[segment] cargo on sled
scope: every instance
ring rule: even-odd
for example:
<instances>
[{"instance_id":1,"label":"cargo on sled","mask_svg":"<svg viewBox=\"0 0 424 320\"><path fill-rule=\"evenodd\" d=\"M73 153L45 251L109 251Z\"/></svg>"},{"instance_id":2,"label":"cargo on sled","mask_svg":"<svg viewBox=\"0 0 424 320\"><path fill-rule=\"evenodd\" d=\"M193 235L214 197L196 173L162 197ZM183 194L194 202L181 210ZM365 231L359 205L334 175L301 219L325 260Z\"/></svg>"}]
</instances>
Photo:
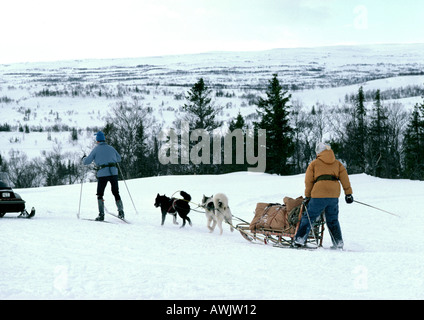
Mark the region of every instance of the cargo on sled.
<instances>
[{"instance_id":1,"label":"cargo on sled","mask_svg":"<svg viewBox=\"0 0 424 320\"><path fill-rule=\"evenodd\" d=\"M245 221L236 225L236 228L246 240L252 242L257 241L266 244L271 243L279 247L289 247L292 243L300 224L301 219L303 214L306 214L306 210L303 196L293 199L285 196L283 204L275 203L257 203L255 211L255 215L252 221L249 223ZM306 246L312 248L322 247L325 221L323 213L312 225L311 231L307 239Z\"/></svg>"}]
</instances>

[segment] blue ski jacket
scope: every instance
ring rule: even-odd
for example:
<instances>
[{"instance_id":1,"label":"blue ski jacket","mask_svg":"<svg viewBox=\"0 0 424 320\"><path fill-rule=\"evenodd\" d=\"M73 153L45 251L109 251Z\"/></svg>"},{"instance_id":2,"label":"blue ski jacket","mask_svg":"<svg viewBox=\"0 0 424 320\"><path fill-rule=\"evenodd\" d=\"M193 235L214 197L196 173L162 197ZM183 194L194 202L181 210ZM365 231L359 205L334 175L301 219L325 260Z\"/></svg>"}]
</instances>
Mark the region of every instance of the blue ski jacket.
<instances>
[{"instance_id":1,"label":"blue ski jacket","mask_svg":"<svg viewBox=\"0 0 424 320\"><path fill-rule=\"evenodd\" d=\"M88 165L94 162L99 169L97 173L97 177L102 177L109 176L118 175L118 171L117 164L121 161L121 157L117 151L113 147L109 145L105 142L100 142L91 152L88 156L83 159L83 164Z\"/></svg>"}]
</instances>

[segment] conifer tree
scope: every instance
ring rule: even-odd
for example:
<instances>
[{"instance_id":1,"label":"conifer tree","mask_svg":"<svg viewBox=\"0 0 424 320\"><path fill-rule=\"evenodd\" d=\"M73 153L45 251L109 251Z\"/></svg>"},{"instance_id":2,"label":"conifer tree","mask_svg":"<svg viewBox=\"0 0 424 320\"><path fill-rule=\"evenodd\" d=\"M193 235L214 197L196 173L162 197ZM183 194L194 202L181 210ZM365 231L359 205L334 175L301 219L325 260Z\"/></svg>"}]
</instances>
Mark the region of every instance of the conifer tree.
<instances>
[{"instance_id":1,"label":"conifer tree","mask_svg":"<svg viewBox=\"0 0 424 320\"><path fill-rule=\"evenodd\" d=\"M278 75L274 74L268 85L266 93L267 97L265 99L259 98L257 111L261 121L255 123L255 127L266 130L267 147L266 148L267 172L281 174L281 175L293 173L289 161L294 152L293 137L293 130L290 126L289 121L290 107L288 104L292 96L284 91L277 77Z\"/></svg>"},{"instance_id":2,"label":"conifer tree","mask_svg":"<svg viewBox=\"0 0 424 320\"><path fill-rule=\"evenodd\" d=\"M362 173L366 171L366 150L367 132L366 117L365 98L363 88L360 87L355 101L355 105L351 109L350 119L346 124L345 133L341 140L338 144L340 149L339 157L345 161L346 161L349 173Z\"/></svg>"},{"instance_id":3,"label":"conifer tree","mask_svg":"<svg viewBox=\"0 0 424 320\"><path fill-rule=\"evenodd\" d=\"M414 179L424 179L424 101L421 105L417 104L415 106L406 131L404 137L403 147L404 159L404 174L407 178Z\"/></svg>"},{"instance_id":4,"label":"conifer tree","mask_svg":"<svg viewBox=\"0 0 424 320\"><path fill-rule=\"evenodd\" d=\"M247 170L247 163L245 155L246 146L246 142L245 138L247 133L246 130L247 129L245 121L239 110L239 112L236 118L230 121L229 125L229 129L230 133L227 133L225 139L231 139L231 148L232 146L231 155L231 164L225 164L225 158L224 163L223 172L230 172L243 171ZM241 164L236 162L241 159L238 158L243 158ZM239 147L239 151L243 152L237 152L237 147ZM231 133L234 136L230 136Z\"/></svg>"},{"instance_id":5,"label":"conifer tree","mask_svg":"<svg viewBox=\"0 0 424 320\"><path fill-rule=\"evenodd\" d=\"M361 172L365 172L366 166L366 148L367 134L366 115L365 100L365 96L363 91L363 87L361 86L358 91L358 95L356 101L355 111L357 120L357 124L356 133L354 139L356 147L357 155L356 164Z\"/></svg>"},{"instance_id":6,"label":"conifer tree","mask_svg":"<svg viewBox=\"0 0 424 320\"><path fill-rule=\"evenodd\" d=\"M391 147L389 144L389 130L387 112L386 108L383 107L381 103L380 90L377 90L373 109L372 111L371 122L369 128L368 150L366 151L368 167L369 167L369 173L377 177L387 177L387 171L390 171L389 165L390 163L390 151Z\"/></svg>"},{"instance_id":7,"label":"conifer tree","mask_svg":"<svg viewBox=\"0 0 424 320\"><path fill-rule=\"evenodd\" d=\"M203 79L204 78L200 78L197 83L194 84L190 91L189 90L186 97L187 103L183 105L183 109L186 113L185 120L189 122L190 130L200 129L204 129L209 132L221 126L223 122L216 119L219 113L222 109L222 107L215 107L212 102L211 96L211 91L206 85Z\"/></svg>"},{"instance_id":8,"label":"conifer tree","mask_svg":"<svg viewBox=\"0 0 424 320\"><path fill-rule=\"evenodd\" d=\"M229 128L230 131L234 131L236 129L246 130L245 129L246 124L244 119L240 112L240 110L236 118L230 121Z\"/></svg>"},{"instance_id":9,"label":"conifer tree","mask_svg":"<svg viewBox=\"0 0 424 320\"><path fill-rule=\"evenodd\" d=\"M202 135L198 136L198 140L193 141L190 139L190 159L192 159L192 152L195 152L197 157L201 159L201 163L194 164L192 160L190 165L185 168L191 173L203 174L210 173L218 173L218 167L212 165L212 154L210 154L208 158L203 152L205 150L198 145L206 145L208 141L202 141L207 137L209 138L209 150L212 150L212 140L213 130L214 130L222 126L222 121L216 120L223 107L217 107L212 103L211 90L206 85L202 77L200 78L188 92L186 97L187 103L183 105L183 109L186 113L183 120L189 123L190 137L192 137L192 131L197 129L204 130ZM196 145L199 150L191 148ZM182 126L179 127L183 130Z\"/></svg>"}]
</instances>

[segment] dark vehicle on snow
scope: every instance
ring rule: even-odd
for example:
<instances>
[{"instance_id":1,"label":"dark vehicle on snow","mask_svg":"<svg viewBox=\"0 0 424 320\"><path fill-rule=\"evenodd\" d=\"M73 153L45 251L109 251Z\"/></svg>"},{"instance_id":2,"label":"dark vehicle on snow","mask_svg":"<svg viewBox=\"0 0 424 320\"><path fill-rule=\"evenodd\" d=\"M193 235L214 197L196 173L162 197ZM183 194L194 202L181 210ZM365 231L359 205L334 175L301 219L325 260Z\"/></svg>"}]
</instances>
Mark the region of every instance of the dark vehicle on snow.
<instances>
[{"instance_id":1,"label":"dark vehicle on snow","mask_svg":"<svg viewBox=\"0 0 424 320\"><path fill-rule=\"evenodd\" d=\"M18 193L14 192L11 186L10 181L7 174L8 173L0 172L0 219L7 213L20 213L18 217L21 218L32 218L35 214L35 210L33 207L30 213L25 209L25 202Z\"/></svg>"}]
</instances>

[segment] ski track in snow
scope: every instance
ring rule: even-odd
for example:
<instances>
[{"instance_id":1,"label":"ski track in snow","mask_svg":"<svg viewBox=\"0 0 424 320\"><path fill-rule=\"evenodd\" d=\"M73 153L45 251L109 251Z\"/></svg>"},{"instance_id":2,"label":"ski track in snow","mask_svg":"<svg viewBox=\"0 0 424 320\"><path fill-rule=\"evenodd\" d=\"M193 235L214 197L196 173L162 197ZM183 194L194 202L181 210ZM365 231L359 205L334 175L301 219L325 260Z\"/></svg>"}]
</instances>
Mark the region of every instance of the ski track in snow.
<instances>
[{"instance_id":1,"label":"ski track in snow","mask_svg":"<svg viewBox=\"0 0 424 320\"><path fill-rule=\"evenodd\" d=\"M172 224L172 217L168 215L164 227L160 226L160 209L153 206L156 193L171 195L179 189L191 193L194 203L199 203L202 196L222 192L227 194L234 215L250 222L257 202L281 202L284 196L296 197L303 194L304 175L281 177L265 174L235 173L215 176L171 176L139 179L126 181L140 214L136 215L127 191L121 181L120 187L127 218L132 224L128 225L107 214L105 219L114 223L102 223L77 219L80 185L51 187L17 190L26 202L27 208L35 206L37 212L33 220L15 219L18 214L8 214L0 220L0 275L0 299L424 299L424 252L422 243L424 218L420 211L424 204L424 182L404 180L385 180L363 175L351 175L355 199L401 215L401 219L358 204L347 205L340 197L340 218L346 251L341 252L321 249L310 251L279 249L268 245L248 243L236 230L232 234L228 225L224 224L224 232L221 237L217 229L211 234L207 228L205 214L192 211L190 215L194 226L182 228ZM96 183L84 183L80 218L95 218L97 214L96 199ZM107 188L105 196L108 211L115 211L113 197ZM324 248L332 245L327 231L324 237Z\"/></svg>"}]
</instances>

